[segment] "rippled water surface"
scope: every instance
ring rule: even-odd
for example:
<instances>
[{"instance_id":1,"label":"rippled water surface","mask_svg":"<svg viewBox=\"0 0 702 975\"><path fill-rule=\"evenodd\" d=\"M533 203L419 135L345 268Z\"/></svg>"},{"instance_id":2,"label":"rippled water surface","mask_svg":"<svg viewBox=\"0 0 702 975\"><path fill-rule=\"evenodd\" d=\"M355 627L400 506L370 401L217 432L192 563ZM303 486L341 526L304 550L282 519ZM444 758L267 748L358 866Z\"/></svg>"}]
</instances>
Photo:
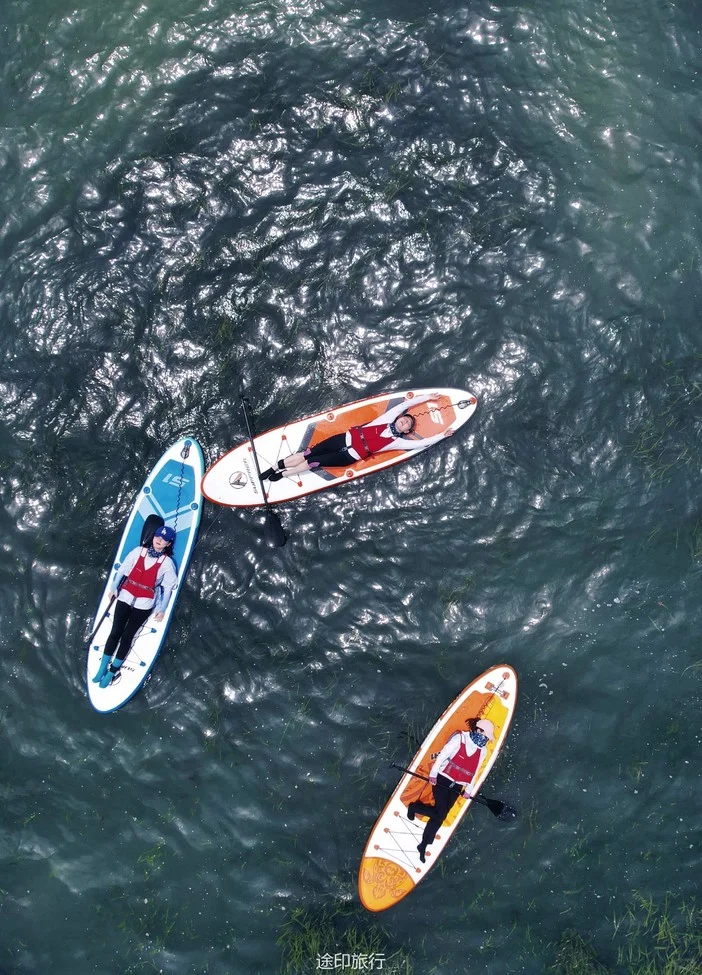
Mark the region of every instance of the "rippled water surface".
<instances>
[{"instance_id":1,"label":"rippled water surface","mask_svg":"<svg viewBox=\"0 0 702 975\"><path fill-rule=\"evenodd\" d=\"M700 5L662 0L535 4L241 2L7 0L0 12L0 344L2 547L0 972L253 974L318 971L318 954L351 950L404 973L542 973L581 935L608 972L636 972L620 950L636 937L646 951L656 943L640 924L644 902L681 924L700 877L700 503L702 360L700 317ZM262 515L209 506L165 651L145 688L121 711L105 717L91 710L84 687L85 639L125 517L145 475L171 441L197 436L210 463L246 435L238 394L251 396L259 430L382 390L435 385L470 388L479 410L458 436L398 468L281 508L289 543L277 551L264 545ZM485 790L519 808L519 822L506 827L476 806L437 867L408 899L386 915L371 916L358 903L355 878L366 837L396 782L387 764L406 761L441 711L479 672L504 660L518 670L522 689L511 736Z\"/></svg>"}]
</instances>

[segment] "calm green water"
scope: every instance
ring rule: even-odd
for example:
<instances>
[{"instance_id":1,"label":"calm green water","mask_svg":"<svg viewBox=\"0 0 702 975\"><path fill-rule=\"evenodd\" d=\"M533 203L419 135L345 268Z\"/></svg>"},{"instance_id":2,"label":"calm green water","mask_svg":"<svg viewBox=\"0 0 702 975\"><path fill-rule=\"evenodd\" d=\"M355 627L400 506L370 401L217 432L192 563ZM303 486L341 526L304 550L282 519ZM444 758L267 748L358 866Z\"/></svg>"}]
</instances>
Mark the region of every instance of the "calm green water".
<instances>
[{"instance_id":1,"label":"calm green water","mask_svg":"<svg viewBox=\"0 0 702 975\"><path fill-rule=\"evenodd\" d=\"M155 972L257 975L318 970L316 952L374 951L416 975L547 972L566 930L580 934L611 973L639 971L619 955L646 898L684 927L680 908L699 888L701 699L700 506L702 355L700 284L700 6L694 2L458 3L161 2L77 3L7 0L0 11L0 237L2 550L0 972L75 975ZM467 386L479 396L479 410L463 433L400 468L281 509L289 544L276 552L264 546L261 515L208 507L166 652L142 693L112 717L93 713L85 693L83 644L124 519L146 472L175 438L194 434L211 462L245 435L237 395L250 393L261 429L367 394L411 386ZM406 761L440 712L481 671L504 660L519 671L522 692L511 736L486 790L520 809L518 824L506 827L476 807L439 865L400 907L375 918L356 898L357 866L368 834L396 781L387 764ZM284 934L298 917L323 939L300 946Z\"/></svg>"}]
</instances>

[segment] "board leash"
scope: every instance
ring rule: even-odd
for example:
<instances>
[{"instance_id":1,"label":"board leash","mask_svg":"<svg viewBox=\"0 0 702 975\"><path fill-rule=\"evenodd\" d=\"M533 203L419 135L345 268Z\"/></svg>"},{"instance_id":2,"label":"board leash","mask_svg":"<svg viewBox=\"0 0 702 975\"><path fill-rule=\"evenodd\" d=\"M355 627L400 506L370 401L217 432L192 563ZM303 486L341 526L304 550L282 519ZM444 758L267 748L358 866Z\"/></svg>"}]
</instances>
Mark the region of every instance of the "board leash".
<instances>
[{"instance_id":1,"label":"board leash","mask_svg":"<svg viewBox=\"0 0 702 975\"><path fill-rule=\"evenodd\" d=\"M503 684L505 683L506 678L503 677L497 685L488 686L489 696L484 702L479 710L475 720L480 720L484 715L492 698L499 695Z\"/></svg>"},{"instance_id":2,"label":"board leash","mask_svg":"<svg viewBox=\"0 0 702 975\"><path fill-rule=\"evenodd\" d=\"M222 517L224 509L220 509L204 531L198 531L198 536L191 550L191 559L194 554L202 539L206 537L212 529ZM189 455L191 444L186 444L181 452L182 461L181 464L181 481L185 465L185 461ZM180 509L180 505L182 490L182 483L179 487L176 505L176 514L174 522L174 530L177 531L178 515ZM208 451L209 461L212 462L212 456Z\"/></svg>"},{"instance_id":3,"label":"board leash","mask_svg":"<svg viewBox=\"0 0 702 975\"><path fill-rule=\"evenodd\" d=\"M191 444L192 443L187 439L180 453L181 459L181 467L178 485L178 492L175 511L174 530L177 534L178 515L179 515L183 481L183 475L185 467L185 462L189 456Z\"/></svg>"},{"instance_id":4,"label":"board leash","mask_svg":"<svg viewBox=\"0 0 702 975\"><path fill-rule=\"evenodd\" d=\"M434 412L440 412L448 409L457 407L460 409L464 409L476 402L475 396L467 400L461 400L456 403L451 402L441 406L437 406L429 410L422 410L412 411L412 416L418 417L425 415L430 415ZM413 410L411 402L407 405L407 411Z\"/></svg>"}]
</instances>

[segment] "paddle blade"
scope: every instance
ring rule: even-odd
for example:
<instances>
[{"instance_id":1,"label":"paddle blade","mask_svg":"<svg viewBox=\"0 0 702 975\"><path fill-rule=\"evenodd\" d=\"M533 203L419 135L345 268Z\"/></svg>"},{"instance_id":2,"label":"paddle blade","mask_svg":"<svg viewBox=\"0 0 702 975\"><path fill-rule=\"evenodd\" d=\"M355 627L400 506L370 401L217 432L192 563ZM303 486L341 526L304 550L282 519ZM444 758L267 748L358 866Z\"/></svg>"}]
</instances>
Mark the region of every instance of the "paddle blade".
<instances>
[{"instance_id":1,"label":"paddle blade","mask_svg":"<svg viewBox=\"0 0 702 975\"><path fill-rule=\"evenodd\" d=\"M157 529L165 524L164 519L160 516L152 512L145 520L140 537L140 544L143 546L151 544L154 534Z\"/></svg>"},{"instance_id":2,"label":"paddle blade","mask_svg":"<svg viewBox=\"0 0 702 975\"><path fill-rule=\"evenodd\" d=\"M476 801L485 806L490 810L493 815L503 822L513 822L517 817L517 811L500 800L490 799L479 794L473 797L472 801Z\"/></svg>"},{"instance_id":3,"label":"paddle blade","mask_svg":"<svg viewBox=\"0 0 702 975\"><path fill-rule=\"evenodd\" d=\"M281 547L285 545L287 538L277 515L273 510L269 508L266 513L265 534L268 544L272 547Z\"/></svg>"}]
</instances>

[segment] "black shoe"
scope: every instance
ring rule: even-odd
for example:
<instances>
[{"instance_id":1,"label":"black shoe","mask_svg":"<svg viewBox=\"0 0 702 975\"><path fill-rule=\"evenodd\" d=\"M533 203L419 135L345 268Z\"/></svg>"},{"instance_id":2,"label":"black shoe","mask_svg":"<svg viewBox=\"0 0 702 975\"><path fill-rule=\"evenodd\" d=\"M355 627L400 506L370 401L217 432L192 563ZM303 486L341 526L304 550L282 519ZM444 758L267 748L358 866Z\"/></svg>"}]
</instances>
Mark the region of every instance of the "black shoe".
<instances>
[{"instance_id":1,"label":"black shoe","mask_svg":"<svg viewBox=\"0 0 702 975\"><path fill-rule=\"evenodd\" d=\"M272 468L269 468L265 471L261 473L261 479L269 479L272 475L276 473L275 469L271 467Z\"/></svg>"},{"instance_id":2,"label":"black shoe","mask_svg":"<svg viewBox=\"0 0 702 975\"><path fill-rule=\"evenodd\" d=\"M272 473L268 476L269 481L273 482L278 481L282 479L284 475L281 471L277 471Z\"/></svg>"},{"instance_id":3,"label":"black shoe","mask_svg":"<svg viewBox=\"0 0 702 975\"><path fill-rule=\"evenodd\" d=\"M417 847L419 854L420 860L422 863L426 862L425 857L426 848L426 844L420 843Z\"/></svg>"}]
</instances>

